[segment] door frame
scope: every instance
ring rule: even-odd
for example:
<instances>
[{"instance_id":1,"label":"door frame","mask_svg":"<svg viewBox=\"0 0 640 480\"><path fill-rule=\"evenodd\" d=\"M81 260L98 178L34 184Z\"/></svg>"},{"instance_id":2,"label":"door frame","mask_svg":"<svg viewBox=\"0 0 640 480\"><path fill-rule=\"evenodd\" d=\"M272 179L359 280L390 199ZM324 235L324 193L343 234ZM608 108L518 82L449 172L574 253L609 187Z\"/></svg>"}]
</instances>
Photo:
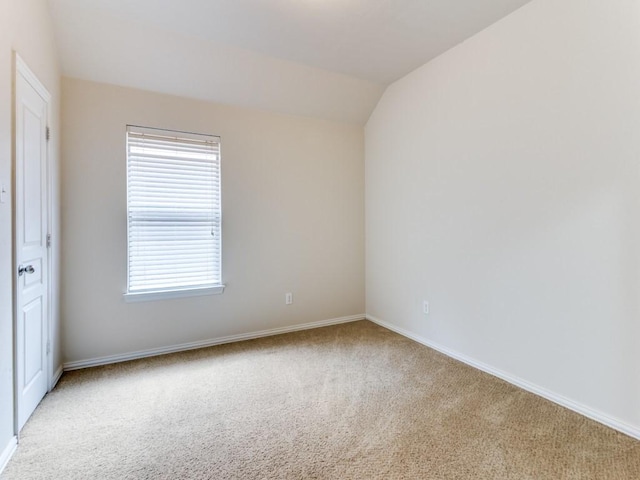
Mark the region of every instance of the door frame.
<instances>
[{"instance_id":1,"label":"door frame","mask_svg":"<svg viewBox=\"0 0 640 480\"><path fill-rule=\"evenodd\" d=\"M14 433L19 440L19 430L18 381L17 368L18 364L17 345L18 297L18 261L16 236L17 232L17 194L16 181L17 159L17 117L16 113L17 105L17 85L18 77L22 76L47 104L46 115L47 138L45 144L45 171L47 226L47 235L51 236L53 211L52 192L53 184L49 135L51 120L51 95L46 88L18 53L14 51L13 57L12 96L12 191L12 262L13 270L12 275L13 297L13 347ZM53 357L51 349L52 315L52 257L50 243L47 243L46 251L47 273L47 303L45 317L47 349L46 356L46 370L47 392L51 391L53 378Z\"/></svg>"}]
</instances>

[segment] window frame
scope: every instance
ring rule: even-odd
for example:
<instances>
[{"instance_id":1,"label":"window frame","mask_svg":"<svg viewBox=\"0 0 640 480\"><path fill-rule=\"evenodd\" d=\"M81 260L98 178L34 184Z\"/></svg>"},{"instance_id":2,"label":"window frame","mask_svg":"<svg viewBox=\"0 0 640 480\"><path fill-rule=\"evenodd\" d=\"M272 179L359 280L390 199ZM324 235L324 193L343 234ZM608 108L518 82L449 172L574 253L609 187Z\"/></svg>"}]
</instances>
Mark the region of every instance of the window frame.
<instances>
[{"instance_id":1,"label":"window frame","mask_svg":"<svg viewBox=\"0 0 640 480\"><path fill-rule=\"evenodd\" d=\"M223 294L226 285L222 282L222 252L223 248L222 241L222 190L221 139L219 135L203 134L162 128L150 127L128 124L125 132L126 192L127 250L126 258L127 264L126 289L123 295L126 302L148 301L217 294ZM217 233L219 246L218 271L219 283L206 284L202 286L171 286L164 288L153 288L142 290L130 290L131 277L130 266L131 262L130 211L130 160L129 137L130 130L140 135L148 131L151 136L155 134L162 136L195 140L199 141L205 138L214 140L217 144L218 179L219 183L217 194L219 202L219 216Z\"/></svg>"}]
</instances>

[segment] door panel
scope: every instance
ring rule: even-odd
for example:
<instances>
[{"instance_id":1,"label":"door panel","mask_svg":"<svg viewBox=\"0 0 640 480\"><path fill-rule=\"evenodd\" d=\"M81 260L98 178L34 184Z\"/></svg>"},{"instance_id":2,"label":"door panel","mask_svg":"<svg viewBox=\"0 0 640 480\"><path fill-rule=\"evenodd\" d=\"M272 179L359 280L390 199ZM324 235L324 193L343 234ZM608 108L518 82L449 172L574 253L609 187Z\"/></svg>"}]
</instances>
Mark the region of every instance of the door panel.
<instances>
[{"instance_id":1,"label":"door panel","mask_svg":"<svg viewBox=\"0 0 640 480\"><path fill-rule=\"evenodd\" d=\"M33 112L30 107L42 109L41 105L35 105L25 102L23 107L24 121L24 158L23 195L21 199L24 209L24 214L22 218L24 227L24 245L35 246L41 246L43 217L42 204L42 163L38 160L43 157L38 136L44 119L46 129L46 119L41 118L42 112ZM34 102L38 99L29 99Z\"/></svg>"},{"instance_id":2,"label":"door panel","mask_svg":"<svg viewBox=\"0 0 640 480\"><path fill-rule=\"evenodd\" d=\"M24 306L22 316L24 336L22 348L24 355L23 361L24 363L24 390L27 391L33 385L37 383L39 375L43 375L42 367L43 361L43 353L41 348L42 342L45 335L42 319L44 318L41 298L36 298L34 301Z\"/></svg>"},{"instance_id":3,"label":"door panel","mask_svg":"<svg viewBox=\"0 0 640 480\"><path fill-rule=\"evenodd\" d=\"M16 125L15 192L16 320L16 388L17 428L21 429L48 390L48 360L47 356L48 328L48 266L47 235L48 224L47 159L47 141L46 136L48 104L48 94L27 69L18 64L16 79Z\"/></svg>"}]
</instances>

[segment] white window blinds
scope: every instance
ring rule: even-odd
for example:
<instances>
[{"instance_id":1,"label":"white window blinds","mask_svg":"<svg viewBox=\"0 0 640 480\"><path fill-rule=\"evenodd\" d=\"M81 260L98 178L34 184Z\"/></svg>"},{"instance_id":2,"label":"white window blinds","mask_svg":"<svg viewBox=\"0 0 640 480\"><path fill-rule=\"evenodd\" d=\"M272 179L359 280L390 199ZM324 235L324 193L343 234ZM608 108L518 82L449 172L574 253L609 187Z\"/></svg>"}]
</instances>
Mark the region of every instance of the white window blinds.
<instances>
[{"instance_id":1,"label":"white window blinds","mask_svg":"<svg viewBox=\"0 0 640 480\"><path fill-rule=\"evenodd\" d=\"M194 289L213 287L221 284L221 199L220 144L219 137L127 126L127 159L128 261L128 294Z\"/></svg>"}]
</instances>

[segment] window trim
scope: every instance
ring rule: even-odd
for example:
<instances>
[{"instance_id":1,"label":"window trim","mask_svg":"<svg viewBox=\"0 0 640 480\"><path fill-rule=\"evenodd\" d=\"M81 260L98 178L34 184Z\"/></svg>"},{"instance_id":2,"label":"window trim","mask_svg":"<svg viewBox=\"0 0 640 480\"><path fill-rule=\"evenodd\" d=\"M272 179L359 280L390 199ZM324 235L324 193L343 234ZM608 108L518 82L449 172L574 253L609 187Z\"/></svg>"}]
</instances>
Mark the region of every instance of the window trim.
<instances>
[{"instance_id":1,"label":"window trim","mask_svg":"<svg viewBox=\"0 0 640 480\"><path fill-rule=\"evenodd\" d=\"M221 139L219 135L204 134L168 129L127 124L125 131L126 153L125 158L127 166L126 171L127 195L127 203L126 207L127 213L127 268L126 287L123 296L124 300L128 303L201 296L220 294L224 292L226 285L222 283L202 286L176 287L160 288L145 290L129 291L130 274L129 269L130 260L129 219L129 156L128 139L129 131L133 130L139 133L146 131L150 133L164 133L169 134L184 135L184 138L201 139L204 137L210 137L217 138L218 148L218 178L221 179L221 166L220 162L221 148ZM220 224L219 252L222 256L222 242L221 233L222 229ZM221 186L217 194L221 205L222 199ZM219 258L220 272L220 278L222 275L222 257Z\"/></svg>"},{"instance_id":2,"label":"window trim","mask_svg":"<svg viewBox=\"0 0 640 480\"><path fill-rule=\"evenodd\" d=\"M202 288L193 288L166 290L156 290L143 292L125 293L122 295L127 303L150 301L179 298L213 295L222 294L226 286L223 284Z\"/></svg>"}]
</instances>

